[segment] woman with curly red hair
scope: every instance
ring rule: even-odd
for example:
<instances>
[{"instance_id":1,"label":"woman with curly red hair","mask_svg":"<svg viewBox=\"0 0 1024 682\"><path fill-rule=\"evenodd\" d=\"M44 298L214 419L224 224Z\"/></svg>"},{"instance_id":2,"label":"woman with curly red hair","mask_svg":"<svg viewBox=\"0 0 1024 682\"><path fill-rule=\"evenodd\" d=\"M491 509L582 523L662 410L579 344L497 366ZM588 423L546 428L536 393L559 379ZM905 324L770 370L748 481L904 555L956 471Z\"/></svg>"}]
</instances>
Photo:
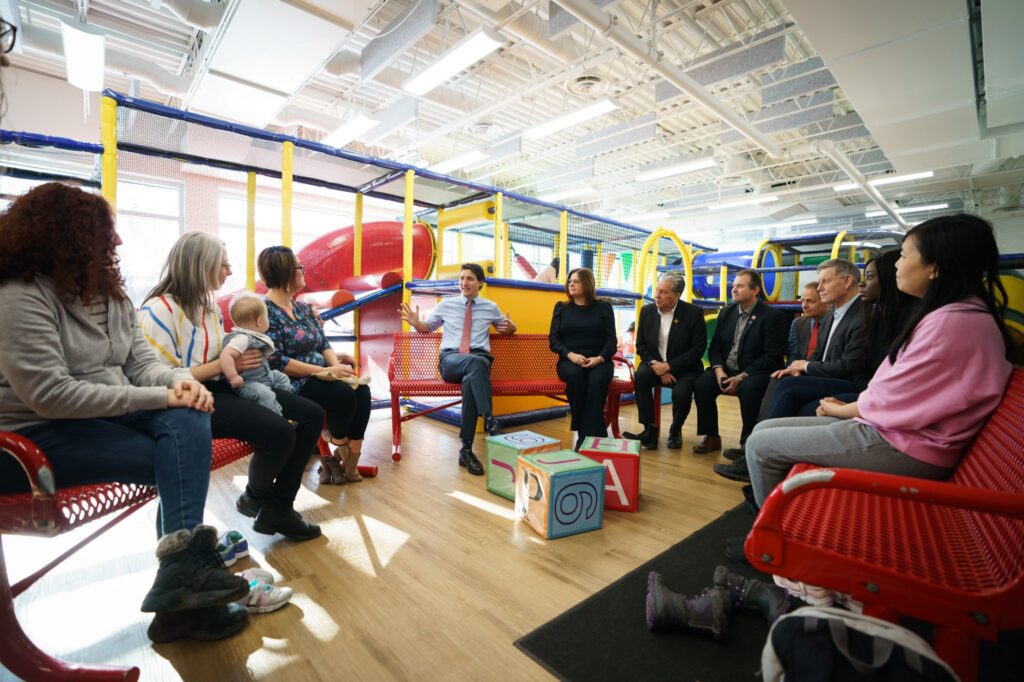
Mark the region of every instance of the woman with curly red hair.
<instances>
[{"instance_id":1,"label":"woman with curly red hair","mask_svg":"<svg viewBox=\"0 0 1024 682\"><path fill-rule=\"evenodd\" d=\"M156 642L188 637L211 639L231 635L247 623L247 611L232 601L249 594L248 580L228 573L216 549L216 529L202 524L210 472L212 394L187 372L161 364L138 328L134 308L124 291L115 248L120 244L111 210L105 199L68 185L50 183L35 188L15 201L0 218L0 413L0 430L16 432L35 442L49 458L58 487L112 481L156 486L160 496L159 569L141 610L156 613L148 634ZM24 474L11 458L0 458L0 490L28 490Z\"/></svg>"}]
</instances>

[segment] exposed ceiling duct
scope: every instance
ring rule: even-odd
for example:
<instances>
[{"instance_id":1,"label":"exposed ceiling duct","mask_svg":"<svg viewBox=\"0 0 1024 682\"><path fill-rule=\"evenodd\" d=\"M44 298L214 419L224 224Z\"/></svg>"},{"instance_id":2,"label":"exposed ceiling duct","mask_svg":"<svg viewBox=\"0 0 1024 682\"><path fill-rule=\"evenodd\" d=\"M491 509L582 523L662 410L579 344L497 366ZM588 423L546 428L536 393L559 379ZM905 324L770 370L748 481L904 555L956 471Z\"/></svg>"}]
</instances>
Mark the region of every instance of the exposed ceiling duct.
<instances>
[{"instance_id":1,"label":"exposed ceiling duct","mask_svg":"<svg viewBox=\"0 0 1024 682\"><path fill-rule=\"evenodd\" d=\"M571 39L552 39L548 37L548 25L538 16L530 12L524 12L517 2L512 1L496 12L488 8L479 0L460 1L461 6L478 16L491 26L530 45L544 54L555 58L564 63L574 62L579 56Z\"/></svg>"},{"instance_id":2,"label":"exposed ceiling duct","mask_svg":"<svg viewBox=\"0 0 1024 682\"><path fill-rule=\"evenodd\" d=\"M208 31L218 26L224 15L227 5L226 3L207 2L203 0L163 0L163 5L186 24L202 30Z\"/></svg>"},{"instance_id":3,"label":"exposed ceiling duct","mask_svg":"<svg viewBox=\"0 0 1024 682\"><path fill-rule=\"evenodd\" d=\"M188 90L189 78L173 75L153 64L110 48L108 41L105 56L106 69L133 78L145 81L161 92L172 97L183 97ZM32 26L26 23L19 34L25 48L63 57L64 51L62 38L59 33Z\"/></svg>"}]
</instances>

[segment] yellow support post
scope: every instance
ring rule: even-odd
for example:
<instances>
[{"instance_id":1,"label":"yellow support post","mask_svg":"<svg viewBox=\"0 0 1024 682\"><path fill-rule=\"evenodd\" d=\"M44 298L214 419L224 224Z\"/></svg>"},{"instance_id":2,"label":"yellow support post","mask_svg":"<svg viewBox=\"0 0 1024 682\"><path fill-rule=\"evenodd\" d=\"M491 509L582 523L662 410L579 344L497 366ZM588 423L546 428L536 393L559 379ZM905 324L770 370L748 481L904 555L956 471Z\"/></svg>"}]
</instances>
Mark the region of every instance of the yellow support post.
<instances>
[{"instance_id":1,"label":"yellow support post","mask_svg":"<svg viewBox=\"0 0 1024 682\"><path fill-rule=\"evenodd\" d=\"M415 172L410 169L405 172L404 195L403 253L403 267L402 271L403 281L402 301L408 305L411 301L411 290L407 287L412 278L413 252L413 204ZM403 320L402 326L403 332L409 332L409 324Z\"/></svg>"},{"instance_id":2,"label":"yellow support post","mask_svg":"<svg viewBox=\"0 0 1024 682\"><path fill-rule=\"evenodd\" d=\"M246 288L251 291L255 290L256 275L255 232L256 192L256 174L248 171L247 176L246 211Z\"/></svg>"},{"instance_id":3,"label":"yellow support post","mask_svg":"<svg viewBox=\"0 0 1024 682\"><path fill-rule=\"evenodd\" d=\"M568 215L567 211L560 212L559 249L559 257L560 261L558 277L558 282L562 284L566 283L568 267L567 238L568 238Z\"/></svg>"},{"instance_id":4,"label":"yellow support post","mask_svg":"<svg viewBox=\"0 0 1024 682\"><path fill-rule=\"evenodd\" d=\"M101 141L104 149L101 159L101 192L104 199L110 204L112 210L116 216L117 176L117 102L112 98L103 96L101 107Z\"/></svg>"},{"instance_id":5,"label":"yellow support post","mask_svg":"<svg viewBox=\"0 0 1024 682\"><path fill-rule=\"evenodd\" d=\"M596 287L602 287L602 243L598 242L596 246L594 264L595 262L595 277Z\"/></svg>"},{"instance_id":6,"label":"yellow support post","mask_svg":"<svg viewBox=\"0 0 1024 682\"><path fill-rule=\"evenodd\" d=\"M457 251L457 261L460 265L464 262L463 257L463 236L462 232L458 232L456 241Z\"/></svg>"},{"instance_id":7,"label":"yellow support post","mask_svg":"<svg viewBox=\"0 0 1024 682\"><path fill-rule=\"evenodd\" d=\"M282 245L290 248L292 244L292 215L293 181L294 143L287 141L282 145L282 183L281 198L282 214L281 235Z\"/></svg>"},{"instance_id":8,"label":"yellow support post","mask_svg":"<svg viewBox=\"0 0 1024 682\"><path fill-rule=\"evenodd\" d=\"M444 239L445 233L445 208L439 208L437 212L437 225L436 240L435 259L436 263L434 271L434 278L439 279L439 273L444 265L444 257L445 243Z\"/></svg>"},{"instance_id":9,"label":"yellow support post","mask_svg":"<svg viewBox=\"0 0 1024 682\"><path fill-rule=\"evenodd\" d=\"M510 239L510 226L508 221L503 221L502 226L502 241L504 245L503 251L502 270L502 275L507 278L511 277L513 272L512 263L512 247Z\"/></svg>"},{"instance_id":10,"label":"yellow support post","mask_svg":"<svg viewBox=\"0 0 1024 682\"><path fill-rule=\"evenodd\" d=\"M794 271L793 290L793 300L799 300L801 291L800 286L800 271ZM799 253L794 253L794 266L799 266L801 263Z\"/></svg>"},{"instance_id":11,"label":"yellow support post","mask_svg":"<svg viewBox=\"0 0 1024 682\"><path fill-rule=\"evenodd\" d=\"M353 231L353 276L357 277L361 276L362 264L363 220L363 204L364 197L362 193L357 192L355 196L355 211ZM359 334L360 328L360 310L355 310L353 314L353 328L356 339L354 343L353 356L357 364L357 370L361 363Z\"/></svg>"},{"instance_id":12,"label":"yellow support post","mask_svg":"<svg viewBox=\"0 0 1024 682\"><path fill-rule=\"evenodd\" d=\"M729 295L728 278L728 267L723 264L720 268L720 283L719 287L720 291L720 300L727 304Z\"/></svg>"},{"instance_id":13,"label":"yellow support post","mask_svg":"<svg viewBox=\"0 0 1024 682\"><path fill-rule=\"evenodd\" d=\"M493 260L496 273L499 277L506 277L507 275L504 270L505 266L505 260L503 252L506 247L503 238L502 228L503 222L503 195L499 191L494 197L493 235L494 243L493 242L494 250Z\"/></svg>"},{"instance_id":14,"label":"yellow support post","mask_svg":"<svg viewBox=\"0 0 1024 682\"><path fill-rule=\"evenodd\" d=\"M834 259L839 258L842 246L846 239L847 235L847 231L840 231L835 238L830 256L830 259Z\"/></svg>"}]
</instances>

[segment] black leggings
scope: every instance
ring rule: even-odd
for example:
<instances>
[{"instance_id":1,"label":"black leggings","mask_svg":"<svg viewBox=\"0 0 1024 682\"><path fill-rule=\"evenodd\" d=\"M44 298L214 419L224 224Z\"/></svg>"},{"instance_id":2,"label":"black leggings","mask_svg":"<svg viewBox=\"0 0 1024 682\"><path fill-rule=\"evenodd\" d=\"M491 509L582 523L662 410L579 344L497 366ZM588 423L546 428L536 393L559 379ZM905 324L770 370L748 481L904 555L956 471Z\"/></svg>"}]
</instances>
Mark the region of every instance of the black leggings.
<instances>
[{"instance_id":1,"label":"black leggings","mask_svg":"<svg viewBox=\"0 0 1024 682\"><path fill-rule=\"evenodd\" d=\"M303 384L297 394L316 403L325 411L327 428L335 439L363 440L369 419L371 402L369 388L365 384L354 389L342 382L328 382L310 378Z\"/></svg>"},{"instance_id":2,"label":"black leggings","mask_svg":"<svg viewBox=\"0 0 1024 682\"><path fill-rule=\"evenodd\" d=\"M276 396L283 409L284 418L254 402L238 396L222 381L209 381L204 384L215 395L215 409L210 418L213 438L235 438L249 443L255 448L249 464L249 478L245 492L255 499L264 499L270 494L285 502L293 502L301 482L305 467L314 451L322 427L323 411L316 403L289 392L275 389ZM295 420L295 427L288 423L287 419Z\"/></svg>"}]
</instances>

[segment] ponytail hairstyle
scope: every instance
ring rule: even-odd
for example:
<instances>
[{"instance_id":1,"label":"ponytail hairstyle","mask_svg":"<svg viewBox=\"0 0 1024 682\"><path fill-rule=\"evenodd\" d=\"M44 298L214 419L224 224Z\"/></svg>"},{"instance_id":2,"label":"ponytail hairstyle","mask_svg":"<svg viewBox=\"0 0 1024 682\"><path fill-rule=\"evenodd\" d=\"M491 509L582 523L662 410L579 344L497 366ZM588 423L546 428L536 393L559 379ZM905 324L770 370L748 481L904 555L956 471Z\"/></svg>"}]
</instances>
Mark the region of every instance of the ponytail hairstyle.
<instances>
[{"instance_id":1,"label":"ponytail hairstyle","mask_svg":"<svg viewBox=\"0 0 1024 682\"><path fill-rule=\"evenodd\" d=\"M907 234L904 240L912 238L924 264L936 266L936 276L931 282L917 309L904 329L900 330L889 350L888 357L894 363L899 352L912 337L914 329L926 315L946 305L974 296L980 298L993 318L1004 340L1007 359L1011 358L1012 346L1003 318L1007 300L1007 293L999 278L998 265L999 254L992 226L984 219L965 213L931 218L913 228Z\"/></svg>"}]
</instances>

